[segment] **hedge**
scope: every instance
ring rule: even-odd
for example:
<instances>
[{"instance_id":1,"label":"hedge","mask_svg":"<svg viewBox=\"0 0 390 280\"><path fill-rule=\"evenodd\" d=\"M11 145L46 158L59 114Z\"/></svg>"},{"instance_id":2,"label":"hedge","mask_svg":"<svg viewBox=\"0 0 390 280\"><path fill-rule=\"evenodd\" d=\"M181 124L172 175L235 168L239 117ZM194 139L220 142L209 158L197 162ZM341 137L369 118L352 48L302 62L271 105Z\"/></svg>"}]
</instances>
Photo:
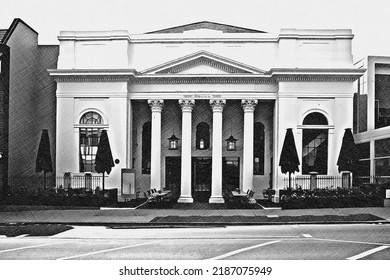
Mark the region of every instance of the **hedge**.
<instances>
[{"instance_id":1,"label":"hedge","mask_svg":"<svg viewBox=\"0 0 390 280\"><path fill-rule=\"evenodd\" d=\"M385 190L388 187L384 185L363 185L365 186L355 187L348 189L339 188L335 189L326 189L304 190L300 188L295 190L280 190L280 204L283 209L296 209L319 208L334 208L357 207L383 207L383 201Z\"/></svg>"}]
</instances>

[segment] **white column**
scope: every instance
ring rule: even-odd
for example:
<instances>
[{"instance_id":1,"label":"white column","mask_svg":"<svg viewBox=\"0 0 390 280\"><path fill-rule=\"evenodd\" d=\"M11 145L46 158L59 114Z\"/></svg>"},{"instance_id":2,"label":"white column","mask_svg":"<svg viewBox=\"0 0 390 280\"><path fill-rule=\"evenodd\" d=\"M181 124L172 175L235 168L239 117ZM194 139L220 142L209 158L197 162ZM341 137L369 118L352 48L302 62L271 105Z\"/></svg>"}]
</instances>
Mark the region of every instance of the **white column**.
<instances>
[{"instance_id":1,"label":"white column","mask_svg":"<svg viewBox=\"0 0 390 280\"><path fill-rule=\"evenodd\" d=\"M210 100L210 104L212 108L213 112L213 116L212 153L212 177L211 196L208 203L224 203L224 200L222 196L222 137L223 113L222 115L224 105L226 104L226 100L217 99L215 100Z\"/></svg>"},{"instance_id":2,"label":"white column","mask_svg":"<svg viewBox=\"0 0 390 280\"><path fill-rule=\"evenodd\" d=\"M253 149L254 143L254 109L258 102L257 100L246 99L242 100L242 104L244 112L244 130L243 153L243 182L242 186L244 191L251 190L253 189L253 155L254 147Z\"/></svg>"},{"instance_id":3,"label":"white column","mask_svg":"<svg viewBox=\"0 0 390 280\"><path fill-rule=\"evenodd\" d=\"M161 190L161 113L163 105L163 100L148 100L148 104L150 105L152 113L151 130L151 183L150 187L151 189L155 188L157 190Z\"/></svg>"},{"instance_id":4,"label":"white column","mask_svg":"<svg viewBox=\"0 0 390 280\"><path fill-rule=\"evenodd\" d=\"M178 203L193 203L193 199L191 195L191 181L192 169L191 164L192 160L191 156L192 130L192 110L196 100L185 99L183 100L179 100L182 110L182 143L181 166L181 194Z\"/></svg>"}]
</instances>

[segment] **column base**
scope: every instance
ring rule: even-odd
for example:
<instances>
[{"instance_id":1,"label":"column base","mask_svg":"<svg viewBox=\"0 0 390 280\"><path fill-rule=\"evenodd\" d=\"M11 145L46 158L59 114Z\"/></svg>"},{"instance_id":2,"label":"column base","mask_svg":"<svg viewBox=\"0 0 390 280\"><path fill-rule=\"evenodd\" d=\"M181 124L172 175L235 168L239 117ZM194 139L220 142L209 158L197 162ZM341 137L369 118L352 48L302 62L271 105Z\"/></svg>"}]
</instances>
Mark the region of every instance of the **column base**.
<instances>
[{"instance_id":1,"label":"column base","mask_svg":"<svg viewBox=\"0 0 390 280\"><path fill-rule=\"evenodd\" d=\"M177 202L180 203L193 203L193 198L190 196L181 196L178 200Z\"/></svg>"},{"instance_id":2,"label":"column base","mask_svg":"<svg viewBox=\"0 0 390 280\"><path fill-rule=\"evenodd\" d=\"M225 201L223 197L221 196L213 196L215 197L210 197L209 202L210 203L225 203Z\"/></svg>"}]
</instances>

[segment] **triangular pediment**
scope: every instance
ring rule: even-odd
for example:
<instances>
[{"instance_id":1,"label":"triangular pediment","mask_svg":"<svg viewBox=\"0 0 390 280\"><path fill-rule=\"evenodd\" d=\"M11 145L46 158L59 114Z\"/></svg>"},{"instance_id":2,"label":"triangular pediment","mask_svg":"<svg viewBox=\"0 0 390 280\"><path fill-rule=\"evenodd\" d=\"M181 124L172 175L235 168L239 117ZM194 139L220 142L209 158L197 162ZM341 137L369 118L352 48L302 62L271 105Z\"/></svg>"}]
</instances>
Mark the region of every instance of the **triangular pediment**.
<instances>
[{"instance_id":1,"label":"triangular pediment","mask_svg":"<svg viewBox=\"0 0 390 280\"><path fill-rule=\"evenodd\" d=\"M180 33L191 32L199 30L203 30L216 31L224 33L267 33L263 31L246 28L230 25L212 22L206 21L199 22L178 26L164 29L150 32L146 34L155 34Z\"/></svg>"},{"instance_id":2,"label":"triangular pediment","mask_svg":"<svg viewBox=\"0 0 390 280\"><path fill-rule=\"evenodd\" d=\"M212 75L235 74L264 74L264 71L217 55L203 51L184 57L180 58L146 70L141 73L144 74L166 74L189 75Z\"/></svg>"}]
</instances>

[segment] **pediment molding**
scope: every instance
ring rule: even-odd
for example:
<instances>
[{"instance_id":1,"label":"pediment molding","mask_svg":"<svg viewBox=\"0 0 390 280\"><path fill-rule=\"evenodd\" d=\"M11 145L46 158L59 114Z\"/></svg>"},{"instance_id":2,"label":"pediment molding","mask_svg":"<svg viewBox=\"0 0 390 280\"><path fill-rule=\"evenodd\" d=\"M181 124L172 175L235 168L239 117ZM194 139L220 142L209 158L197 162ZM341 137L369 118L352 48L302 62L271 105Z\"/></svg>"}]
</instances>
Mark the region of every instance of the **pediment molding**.
<instances>
[{"instance_id":1,"label":"pediment molding","mask_svg":"<svg viewBox=\"0 0 390 280\"><path fill-rule=\"evenodd\" d=\"M176 59L154 67L148 69L140 72L144 75L169 74L179 74L184 71L198 66L206 66L220 70L224 72L224 74L265 74L266 71L252 67L236 61L217 55L205 51L201 51L187 56ZM209 73L201 73L200 71L199 75L207 74Z\"/></svg>"}]
</instances>

